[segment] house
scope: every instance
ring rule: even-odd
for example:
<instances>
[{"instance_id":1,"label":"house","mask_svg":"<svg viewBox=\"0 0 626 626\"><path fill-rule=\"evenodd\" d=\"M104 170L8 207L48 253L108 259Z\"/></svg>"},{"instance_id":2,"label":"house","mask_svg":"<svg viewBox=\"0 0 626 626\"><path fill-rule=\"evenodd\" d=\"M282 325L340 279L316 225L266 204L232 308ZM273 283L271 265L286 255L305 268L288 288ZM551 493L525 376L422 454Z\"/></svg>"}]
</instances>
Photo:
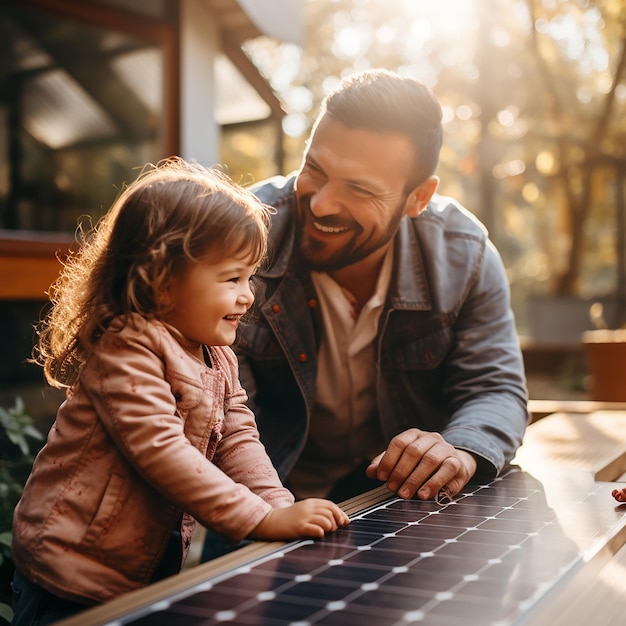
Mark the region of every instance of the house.
<instances>
[{"instance_id":1,"label":"house","mask_svg":"<svg viewBox=\"0 0 626 626\"><path fill-rule=\"evenodd\" d=\"M32 366L24 365L33 345L32 324L47 300L46 291L60 270L59 260L75 242L74 230L82 215L97 220L113 202L121 184L135 179L141 165L176 154L210 165L223 163L222 146L235 150L238 144L228 139L243 129L262 139L264 175L282 172L283 158L281 123L285 111L279 98L243 49L246 42L262 37L297 45L301 38L303 0L4 0L0 5L0 320L3 355L0 368L0 389L9 386L12 392Z\"/></svg>"}]
</instances>

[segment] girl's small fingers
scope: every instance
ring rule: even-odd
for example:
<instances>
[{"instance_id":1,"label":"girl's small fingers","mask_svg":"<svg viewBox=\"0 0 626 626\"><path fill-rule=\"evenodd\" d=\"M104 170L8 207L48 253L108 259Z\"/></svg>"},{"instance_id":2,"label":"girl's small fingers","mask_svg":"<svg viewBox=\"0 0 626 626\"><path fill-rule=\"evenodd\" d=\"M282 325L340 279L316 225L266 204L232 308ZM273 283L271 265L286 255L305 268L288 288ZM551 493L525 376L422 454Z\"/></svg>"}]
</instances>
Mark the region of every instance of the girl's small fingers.
<instances>
[{"instance_id":1,"label":"girl's small fingers","mask_svg":"<svg viewBox=\"0 0 626 626\"><path fill-rule=\"evenodd\" d=\"M332 530L336 527L334 517L328 512L324 511L323 513L320 513L314 516L311 521L321 527L324 531L328 531Z\"/></svg>"},{"instance_id":2,"label":"girl's small fingers","mask_svg":"<svg viewBox=\"0 0 626 626\"><path fill-rule=\"evenodd\" d=\"M331 512L335 521L340 525L344 525L348 522L348 517L342 509L335 505L333 507Z\"/></svg>"},{"instance_id":3,"label":"girl's small fingers","mask_svg":"<svg viewBox=\"0 0 626 626\"><path fill-rule=\"evenodd\" d=\"M320 538L324 536L325 532L323 528L317 524L310 522L306 526L303 534L308 537L315 537Z\"/></svg>"}]
</instances>

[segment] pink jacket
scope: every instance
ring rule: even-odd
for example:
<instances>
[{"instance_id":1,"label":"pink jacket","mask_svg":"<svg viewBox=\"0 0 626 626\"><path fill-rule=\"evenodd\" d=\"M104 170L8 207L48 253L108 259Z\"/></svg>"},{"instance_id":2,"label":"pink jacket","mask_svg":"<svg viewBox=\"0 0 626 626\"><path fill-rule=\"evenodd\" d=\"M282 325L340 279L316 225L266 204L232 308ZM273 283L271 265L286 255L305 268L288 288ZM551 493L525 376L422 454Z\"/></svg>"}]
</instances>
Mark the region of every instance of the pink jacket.
<instances>
[{"instance_id":1,"label":"pink jacket","mask_svg":"<svg viewBox=\"0 0 626 626\"><path fill-rule=\"evenodd\" d=\"M168 326L136 316L125 328L117 319L98 342L95 353L85 365L78 384L68 393L39 455L14 514L12 553L16 567L31 580L59 596L88 603L99 603L148 584L183 511L187 514L182 525L184 561L195 525L188 515L235 542L247 536L271 508L292 505L294 496L283 487L259 439L253 415L245 405L246 395L239 382L236 357L229 347L210 347L211 369L184 349L184 339Z\"/></svg>"}]
</instances>

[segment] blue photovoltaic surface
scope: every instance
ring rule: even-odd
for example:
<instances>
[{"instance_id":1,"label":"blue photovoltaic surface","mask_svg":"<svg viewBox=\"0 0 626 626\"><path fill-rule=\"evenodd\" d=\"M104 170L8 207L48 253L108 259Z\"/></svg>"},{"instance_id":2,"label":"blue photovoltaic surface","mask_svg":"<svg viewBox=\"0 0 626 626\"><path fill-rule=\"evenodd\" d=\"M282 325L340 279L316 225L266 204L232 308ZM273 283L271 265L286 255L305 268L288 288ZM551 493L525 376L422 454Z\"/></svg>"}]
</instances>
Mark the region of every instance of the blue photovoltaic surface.
<instances>
[{"instance_id":1,"label":"blue photovoltaic surface","mask_svg":"<svg viewBox=\"0 0 626 626\"><path fill-rule=\"evenodd\" d=\"M292 543L265 556L156 603L113 623L140 626L276 625L397 626L422 622L434 626L463 626L513 625L546 594L558 581L624 525L624 515L608 502L606 487L596 484L563 483L562 477L553 494L568 493L548 504L546 482L514 469L488 485L469 486L451 503L441 506L432 501L404 500L393 497L354 516L349 526L318 541L306 540Z\"/></svg>"}]
</instances>

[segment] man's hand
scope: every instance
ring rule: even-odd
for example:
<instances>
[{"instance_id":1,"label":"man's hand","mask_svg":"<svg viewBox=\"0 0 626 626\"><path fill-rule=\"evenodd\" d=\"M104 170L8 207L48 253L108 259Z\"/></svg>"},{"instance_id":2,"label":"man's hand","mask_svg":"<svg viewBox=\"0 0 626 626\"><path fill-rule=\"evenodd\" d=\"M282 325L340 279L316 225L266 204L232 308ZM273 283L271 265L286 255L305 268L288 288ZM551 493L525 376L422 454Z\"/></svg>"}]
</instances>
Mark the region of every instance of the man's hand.
<instances>
[{"instance_id":1,"label":"man's hand","mask_svg":"<svg viewBox=\"0 0 626 626\"><path fill-rule=\"evenodd\" d=\"M385 481L388 489L397 493L400 498L410 499L417 493L418 498L424 500L434 498L441 488L446 487L449 496L457 494L467 483L477 470L477 461L470 453L455 448L446 442L439 433L421 431L417 429L410 429L401 433L392 439L386 451L374 458L365 472L369 478Z\"/></svg>"},{"instance_id":2,"label":"man's hand","mask_svg":"<svg viewBox=\"0 0 626 626\"><path fill-rule=\"evenodd\" d=\"M271 509L264 518L250 534L248 538L260 540L286 540L304 537L323 537L324 533L334 531L340 526L346 526L349 522L348 515L334 503L328 500L315 498L309 498L295 503L288 507Z\"/></svg>"}]
</instances>

